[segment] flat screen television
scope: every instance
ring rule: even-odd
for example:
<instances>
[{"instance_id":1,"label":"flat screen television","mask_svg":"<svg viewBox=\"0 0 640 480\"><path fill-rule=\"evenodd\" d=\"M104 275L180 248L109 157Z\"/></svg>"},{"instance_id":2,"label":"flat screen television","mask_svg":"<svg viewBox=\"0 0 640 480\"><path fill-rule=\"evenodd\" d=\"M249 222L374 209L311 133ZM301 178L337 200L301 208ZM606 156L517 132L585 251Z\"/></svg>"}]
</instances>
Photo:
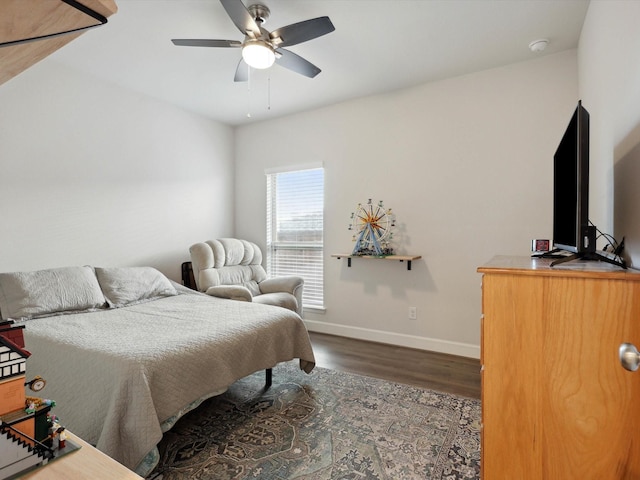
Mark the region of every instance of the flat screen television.
<instances>
[{"instance_id":1,"label":"flat screen television","mask_svg":"<svg viewBox=\"0 0 640 480\"><path fill-rule=\"evenodd\" d=\"M596 251L596 236L597 228L589 222L589 129L590 115L579 101L554 155L553 194L553 251L541 256L556 257L551 266L577 259L600 260L627 268L625 262L617 257L612 258L603 252ZM555 252L564 252L561 256Z\"/></svg>"},{"instance_id":2,"label":"flat screen television","mask_svg":"<svg viewBox=\"0 0 640 480\"><path fill-rule=\"evenodd\" d=\"M595 227L589 226L589 113L582 105L580 100L574 112L554 155L553 198L553 248L578 254L595 251Z\"/></svg>"}]
</instances>

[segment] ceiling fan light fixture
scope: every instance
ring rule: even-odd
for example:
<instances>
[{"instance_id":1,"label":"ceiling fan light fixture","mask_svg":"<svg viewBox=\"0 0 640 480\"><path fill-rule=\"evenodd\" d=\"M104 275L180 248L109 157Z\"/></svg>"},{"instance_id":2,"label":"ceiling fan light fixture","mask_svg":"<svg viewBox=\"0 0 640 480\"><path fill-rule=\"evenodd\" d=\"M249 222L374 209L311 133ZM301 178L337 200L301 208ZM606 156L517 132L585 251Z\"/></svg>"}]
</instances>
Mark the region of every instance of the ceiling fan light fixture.
<instances>
[{"instance_id":1,"label":"ceiling fan light fixture","mask_svg":"<svg viewBox=\"0 0 640 480\"><path fill-rule=\"evenodd\" d=\"M257 69L266 69L272 66L275 61L275 54L273 49L265 42L261 40L253 40L245 43L242 49L242 56L245 62L250 66Z\"/></svg>"}]
</instances>

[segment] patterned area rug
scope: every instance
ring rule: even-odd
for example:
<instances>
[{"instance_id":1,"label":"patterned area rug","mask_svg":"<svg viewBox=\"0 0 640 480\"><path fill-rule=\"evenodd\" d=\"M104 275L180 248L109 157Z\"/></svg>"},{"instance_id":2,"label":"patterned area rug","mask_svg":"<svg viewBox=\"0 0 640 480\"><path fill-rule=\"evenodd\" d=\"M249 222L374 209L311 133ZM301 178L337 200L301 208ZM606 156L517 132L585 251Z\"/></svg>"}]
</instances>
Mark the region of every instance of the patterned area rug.
<instances>
[{"instance_id":1,"label":"patterned area rug","mask_svg":"<svg viewBox=\"0 0 640 480\"><path fill-rule=\"evenodd\" d=\"M480 453L480 401L372 378L316 367L310 375L303 373L293 361L274 367L272 387L264 393L264 372L259 372L235 383L225 394L210 399L181 419L164 437L159 447L161 461L148 479L161 480L314 479L448 479L479 479Z\"/></svg>"}]
</instances>

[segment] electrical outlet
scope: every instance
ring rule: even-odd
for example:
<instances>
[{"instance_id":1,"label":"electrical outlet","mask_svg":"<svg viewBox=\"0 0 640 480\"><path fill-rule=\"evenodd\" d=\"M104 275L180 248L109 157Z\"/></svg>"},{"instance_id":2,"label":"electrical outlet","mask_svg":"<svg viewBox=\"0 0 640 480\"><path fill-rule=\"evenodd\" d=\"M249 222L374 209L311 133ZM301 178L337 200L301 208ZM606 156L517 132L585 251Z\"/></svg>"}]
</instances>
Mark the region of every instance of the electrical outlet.
<instances>
[{"instance_id":1,"label":"electrical outlet","mask_svg":"<svg viewBox=\"0 0 640 480\"><path fill-rule=\"evenodd\" d=\"M408 318L412 320L416 320L417 318L417 308L415 307L409 307L409 311Z\"/></svg>"}]
</instances>

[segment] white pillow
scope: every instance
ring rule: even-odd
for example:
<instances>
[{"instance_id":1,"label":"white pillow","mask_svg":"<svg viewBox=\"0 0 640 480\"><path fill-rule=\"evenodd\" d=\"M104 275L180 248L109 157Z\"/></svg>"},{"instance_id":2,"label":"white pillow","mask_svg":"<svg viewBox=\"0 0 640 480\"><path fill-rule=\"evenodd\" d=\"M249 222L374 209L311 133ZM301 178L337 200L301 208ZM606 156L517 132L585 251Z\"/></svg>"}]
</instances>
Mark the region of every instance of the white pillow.
<instances>
[{"instance_id":1,"label":"white pillow","mask_svg":"<svg viewBox=\"0 0 640 480\"><path fill-rule=\"evenodd\" d=\"M0 312L4 320L11 319L26 319L70 311L80 311L104 307L106 303L92 267L88 266L68 267L27 272L0 273Z\"/></svg>"},{"instance_id":2,"label":"white pillow","mask_svg":"<svg viewBox=\"0 0 640 480\"><path fill-rule=\"evenodd\" d=\"M135 267L103 268L95 267L97 278L108 304L113 307L120 307L168 296L179 294L169 280L157 270L151 267Z\"/></svg>"}]
</instances>

